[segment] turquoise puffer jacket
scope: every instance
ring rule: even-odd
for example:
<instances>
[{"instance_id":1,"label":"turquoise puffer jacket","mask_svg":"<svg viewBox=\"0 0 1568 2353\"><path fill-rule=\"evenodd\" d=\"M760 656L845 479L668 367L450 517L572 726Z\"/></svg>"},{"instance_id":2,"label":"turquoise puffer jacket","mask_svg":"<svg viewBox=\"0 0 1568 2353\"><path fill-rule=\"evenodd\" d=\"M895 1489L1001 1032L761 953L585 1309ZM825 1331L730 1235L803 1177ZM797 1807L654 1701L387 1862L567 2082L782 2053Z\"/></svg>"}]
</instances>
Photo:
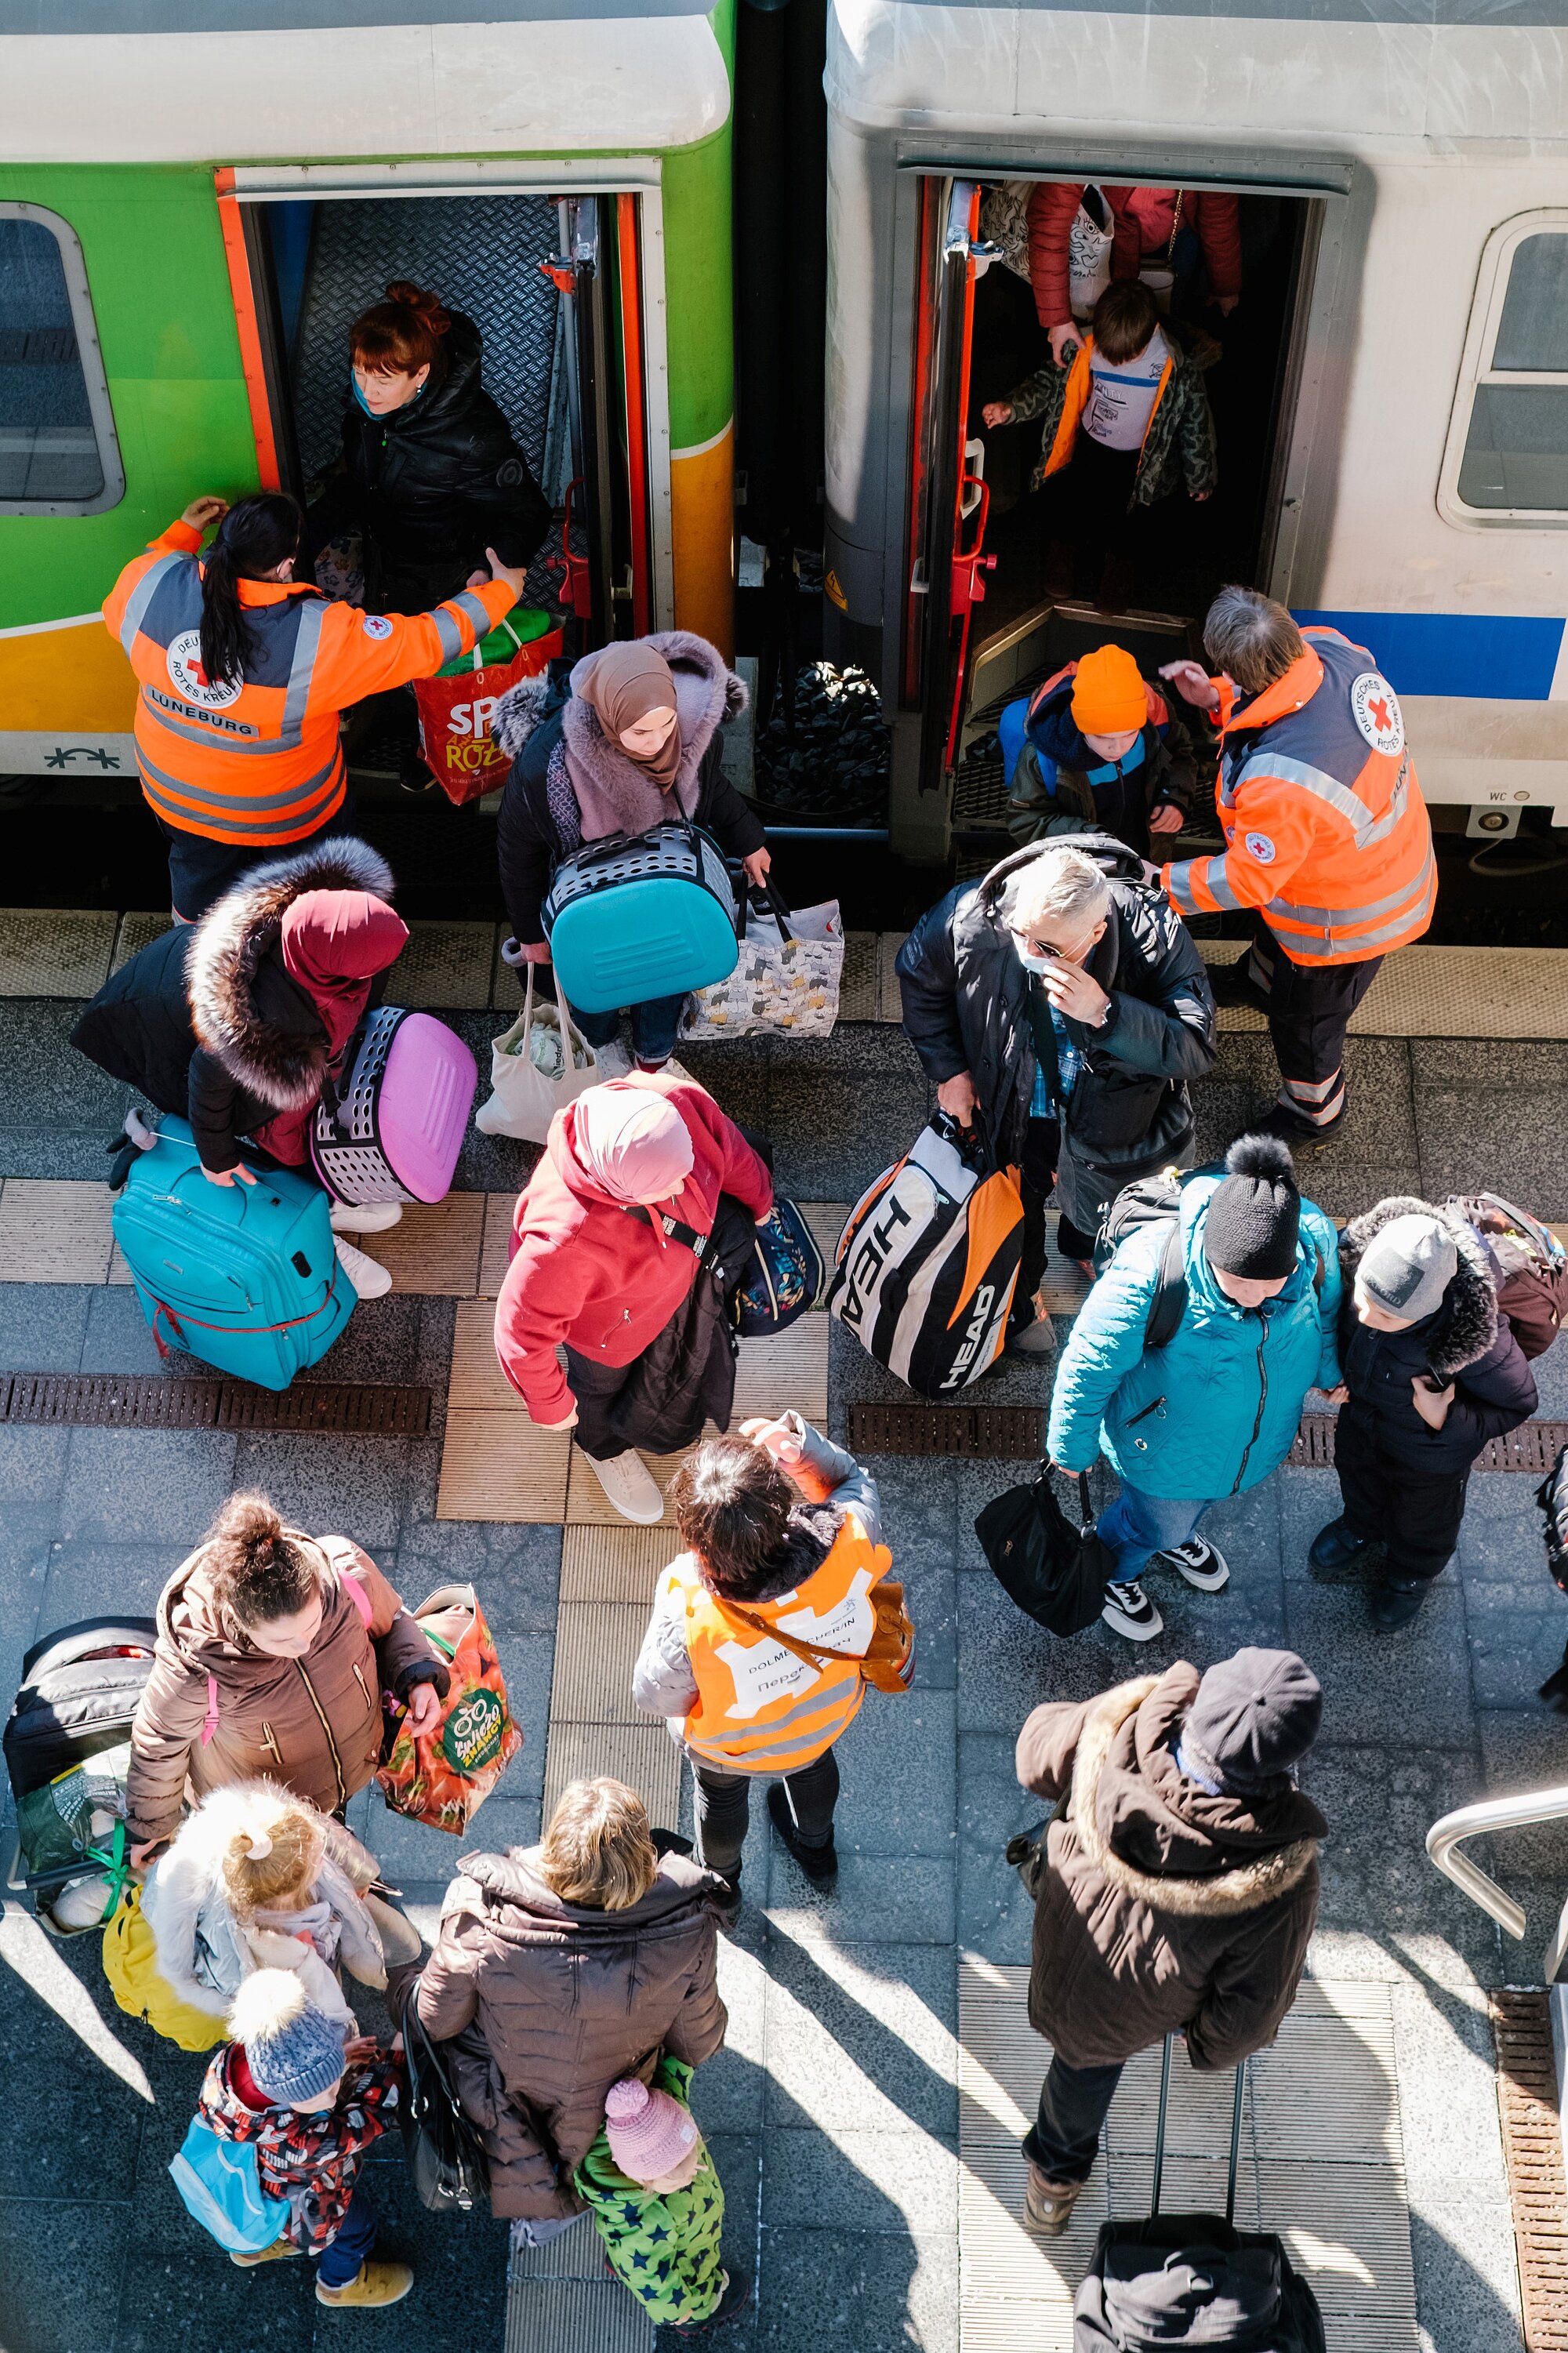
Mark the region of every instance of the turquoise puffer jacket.
<instances>
[{"instance_id":1,"label":"turquoise puffer jacket","mask_svg":"<svg viewBox=\"0 0 1568 2353\"><path fill-rule=\"evenodd\" d=\"M1125 1241L1089 1294L1061 1356L1052 1394L1048 1441L1051 1459L1068 1471L1087 1470L1102 1450L1124 1482L1157 1498L1214 1498L1245 1491L1264 1480L1289 1452L1308 1388L1337 1387L1341 1377L1335 1340L1342 1288L1336 1229L1325 1212L1303 1198L1298 1266L1282 1292L1258 1311L1243 1311L1220 1290L1202 1251L1203 1221L1219 1177L1201 1177L1183 1187L1182 1208L1188 1304L1180 1328L1166 1348L1145 1352L1142 1340L1157 1282L1164 1228L1142 1228ZM1324 1271L1321 1293L1314 1289L1315 1254L1321 1254Z\"/></svg>"}]
</instances>

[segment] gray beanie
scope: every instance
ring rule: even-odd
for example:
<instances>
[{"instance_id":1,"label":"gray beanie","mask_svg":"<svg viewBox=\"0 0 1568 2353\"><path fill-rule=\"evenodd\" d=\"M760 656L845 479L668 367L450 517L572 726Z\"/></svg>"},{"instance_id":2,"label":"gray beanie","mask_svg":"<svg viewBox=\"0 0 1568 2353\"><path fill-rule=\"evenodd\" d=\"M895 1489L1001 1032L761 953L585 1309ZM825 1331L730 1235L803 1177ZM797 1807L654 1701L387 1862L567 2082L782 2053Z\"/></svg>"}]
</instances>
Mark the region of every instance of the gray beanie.
<instances>
[{"instance_id":1,"label":"gray beanie","mask_svg":"<svg viewBox=\"0 0 1568 2353\"><path fill-rule=\"evenodd\" d=\"M347 2022L310 2005L300 1979L291 1969L260 1969L243 1980L236 1995L229 2018L230 2032L243 2046L250 2075L258 2092L280 2106L312 2101L328 2092L343 2074Z\"/></svg>"},{"instance_id":2,"label":"gray beanie","mask_svg":"<svg viewBox=\"0 0 1568 2353\"><path fill-rule=\"evenodd\" d=\"M1248 1647L1205 1672L1181 1732L1181 1753L1222 1788L1242 1792L1255 1790L1293 1767L1314 1742L1321 1723L1323 1692L1316 1675L1295 1652Z\"/></svg>"},{"instance_id":3,"label":"gray beanie","mask_svg":"<svg viewBox=\"0 0 1568 2353\"><path fill-rule=\"evenodd\" d=\"M1410 1212L1395 1218L1377 1232L1367 1246L1355 1273L1357 1282L1375 1305L1412 1324L1437 1312L1458 1267L1458 1253L1453 1236L1434 1215Z\"/></svg>"}]
</instances>

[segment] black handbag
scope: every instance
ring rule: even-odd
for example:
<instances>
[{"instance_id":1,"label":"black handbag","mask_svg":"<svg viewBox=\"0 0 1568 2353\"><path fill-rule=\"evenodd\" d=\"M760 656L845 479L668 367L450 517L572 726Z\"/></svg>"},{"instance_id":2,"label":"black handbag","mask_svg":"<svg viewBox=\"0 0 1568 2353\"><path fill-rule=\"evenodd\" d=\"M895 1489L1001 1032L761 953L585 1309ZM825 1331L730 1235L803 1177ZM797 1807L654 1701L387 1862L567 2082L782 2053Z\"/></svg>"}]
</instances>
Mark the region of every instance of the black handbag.
<instances>
[{"instance_id":1,"label":"black handbag","mask_svg":"<svg viewBox=\"0 0 1568 2353\"><path fill-rule=\"evenodd\" d=\"M992 1570L1016 1604L1048 1630L1065 1639L1083 1631L1100 1613L1110 1556L1095 1531L1087 1472L1078 1474L1083 1525L1072 1525L1052 1490L1049 1462L1042 1462L1035 1480L1005 1490L984 1505L973 1525Z\"/></svg>"},{"instance_id":2,"label":"black handbag","mask_svg":"<svg viewBox=\"0 0 1568 2353\"><path fill-rule=\"evenodd\" d=\"M411 1988L402 2013L408 2091L402 2121L406 2156L416 2192L425 2208L438 2213L470 2211L485 2200L489 2188L489 2159L478 2132L459 2105L443 2047L434 2042L418 2017L415 1988Z\"/></svg>"}]
</instances>

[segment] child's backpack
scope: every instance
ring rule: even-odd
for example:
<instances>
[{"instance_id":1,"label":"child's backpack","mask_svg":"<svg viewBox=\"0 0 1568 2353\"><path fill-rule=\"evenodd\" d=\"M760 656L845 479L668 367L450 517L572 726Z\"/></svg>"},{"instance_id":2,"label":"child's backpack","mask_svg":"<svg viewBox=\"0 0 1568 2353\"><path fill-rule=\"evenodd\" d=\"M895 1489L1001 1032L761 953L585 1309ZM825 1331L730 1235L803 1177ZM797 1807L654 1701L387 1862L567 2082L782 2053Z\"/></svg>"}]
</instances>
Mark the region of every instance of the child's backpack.
<instances>
[{"instance_id":1,"label":"child's backpack","mask_svg":"<svg viewBox=\"0 0 1568 2353\"><path fill-rule=\"evenodd\" d=\"M705 832L685 822L668 821L637 837L620 835L588 844L558 862L542 909L542 923L560 987L578 1012L596 1013L701 988L729 977L739 961L736 902L723 858Z\"/></svg>"},{"instance_id":2,"label":"child's backpack","mask_svg":"<svg viewBox=\"0 0 1568 2353\"><path fill-rule=\"evenodd\" d=\"M230 2253L259 2253L276 2243L289 2215L287 2201L271 2197L262 2190L255 2145L222 2138L198 2117L191 2123L183 2146L167 2167L182 2199L193 2217Z\"/></svg>"},{"instance_id":3,"label":"child's backpack","mask_svg":"<svg viewBox=\"0 0 1568 2353\"><path fill-rule=\"evenodd\" d=\"M763 1225L755 1229L752 1262L737 1297L737 1327L742 1336L768 1335L781 1332L819 1303L826 1284L826 1269L818 1245L795 1202L784 1196L775 1195L773 1210Z\"/></svg>"},{"instance_id":4,"label":"child's backpack","mask_svg":"<svg viewBox=\"0 0 1568 2353\"><path fill-rule=\"evenodd\" d=\"M1184 1270L1180 1205L1182 1189L1187 1176L1215 1173L1211 1167L1184 1173L1171 1167L1127 1184L1112 1201L1096 1237L1092 1260L1097 1280L1103 1273L1123 1240L1147 1225L1159 1225L1164 1231L1158 1275L1145 1325L1144 1350L1162 1350L1174 1338L1185 1313L1188 1293ZM1314 1250L1313 1291L1321 1296L1327 1272L1321 1251Z\"/></svg>"},{"instance_id":5,"label":"child's backpack","mask_svg":"<svg viewBox=\"0 0 1568 2353\"><path fill-rule=\"evenodd\" d=\"M411 1200L437 1203L449 1191L478 1083L477 1064L466 1043L432 1015L384 1006L367 1017L354 1039L352 1064L341 1087L324 1088L309 1129L310 1161L320 1181L337 1200L357 1205Z\"/></svg>"},{"instance_id":6,"label":"child's backpack","mask_svg":"<svg viewBox=\"0 0 1568 2353\"><path fill-rule=\"evenodd\" d=\"M257 1170L255 1184L214 1185L205 1177L186 1122L163 1117L152 1149L135 1155L112 1211L113 1233L132 1275L138 1298L162 1355L173 1345L226 1373L274 1390L286 1389L297 1371L319 1360L338 1335L356 1303L356 1294L335 1253L328 1195L311 1179L282 1168Z\"/></svg>"},{"instance_id":7,"label":"child's backpack","mask_svg":"<svg viewBox=\"0 0 1568 2353\"><path fill-rule=\"evenodd\" d=\"M1506 1317L1526 1359L1543 1355L1556 1337L1568 1309L1568 1252L1546 1225L1498 1195L1486 1192L1476 1196L1448 1198L1443 1207L1469 1224L1485 1246L1494 1269L1500 1310Z\"/></svg>"}]
</instances>

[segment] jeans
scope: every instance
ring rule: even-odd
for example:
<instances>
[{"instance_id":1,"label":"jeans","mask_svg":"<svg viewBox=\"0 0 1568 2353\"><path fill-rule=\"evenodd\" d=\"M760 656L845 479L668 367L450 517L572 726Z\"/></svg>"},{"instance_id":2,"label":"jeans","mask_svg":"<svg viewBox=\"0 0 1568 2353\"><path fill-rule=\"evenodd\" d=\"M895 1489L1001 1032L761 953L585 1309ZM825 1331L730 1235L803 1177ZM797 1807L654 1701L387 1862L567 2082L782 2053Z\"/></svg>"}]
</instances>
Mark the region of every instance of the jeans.
<instances>
[{"instance_id":1,"label":"jeans","mask_svg":"<svg viewBox=\"0 0 1568 2353\"><path fill-rule=\"evenodd\" d=\"M1100 2134L1122 2073L1122 2063L1083 2068L1071 2067L1057 2054L1042 2084L1036 2123L1023 2143L1024 2153L1054 2186L1087 2180L1099 2147Z\"/></svg>"},{"instance_id":2,"label":"jeans","mask_svg":"<svg viewBox=\"0 0 1568 2353\"><path fill-rule=\"evenodd\" d=\"M731 1880L738 1877L748 1824L751 1781L770 1777L729 1771L693 1757L696 1852L704 1867ZM841 1784L832 1747L810 1764L782 1779L801 1844L826 1848L832 1839L834 1810Z\"/></svg>"},{"instance_id":3,"label":"jeans","mask_svg":"<svg viewBox=\"0 0 1568 2353\"><path fill-rule=\"evenodd\" d=\"M684 994L648 1000L630 1007L634 1054L639 1064L657 1066L668 1061L673 1052L686 997ZM573 1018L580 1032L593 1048L599 1049L613 1043L619 1034L620 1010L588 1013L573 1007Z\"/></svg>"},{"instance_id":4,"label":"jeans","mask_svg":"<svg viewBox=\"0 0 1568 2353\"><path fill-rule=\"evenodd\" d=\"M1118 1498L1100 1514L1096 1532L1115 1557L1110 1582L1130 1583L1137 1580L1152 1555L1185 1541L1194 1535L1215 1498L1171 1499L1152 1496L1124 1483Z\"/></svg>"},{"instance_id":5,"label":"jeans","mask_svg":"<svg viewBox=\"0 0 1568 2353\"><path fill-rule=\"evenodd\" d=\"M318 2282L327 2288L341 2288L353 2281L374 2249L377 2227L376 2212L366 2193L356 2186L340 2230L321 2253L318 2265Z\"/></svg>"}]
</instances>

